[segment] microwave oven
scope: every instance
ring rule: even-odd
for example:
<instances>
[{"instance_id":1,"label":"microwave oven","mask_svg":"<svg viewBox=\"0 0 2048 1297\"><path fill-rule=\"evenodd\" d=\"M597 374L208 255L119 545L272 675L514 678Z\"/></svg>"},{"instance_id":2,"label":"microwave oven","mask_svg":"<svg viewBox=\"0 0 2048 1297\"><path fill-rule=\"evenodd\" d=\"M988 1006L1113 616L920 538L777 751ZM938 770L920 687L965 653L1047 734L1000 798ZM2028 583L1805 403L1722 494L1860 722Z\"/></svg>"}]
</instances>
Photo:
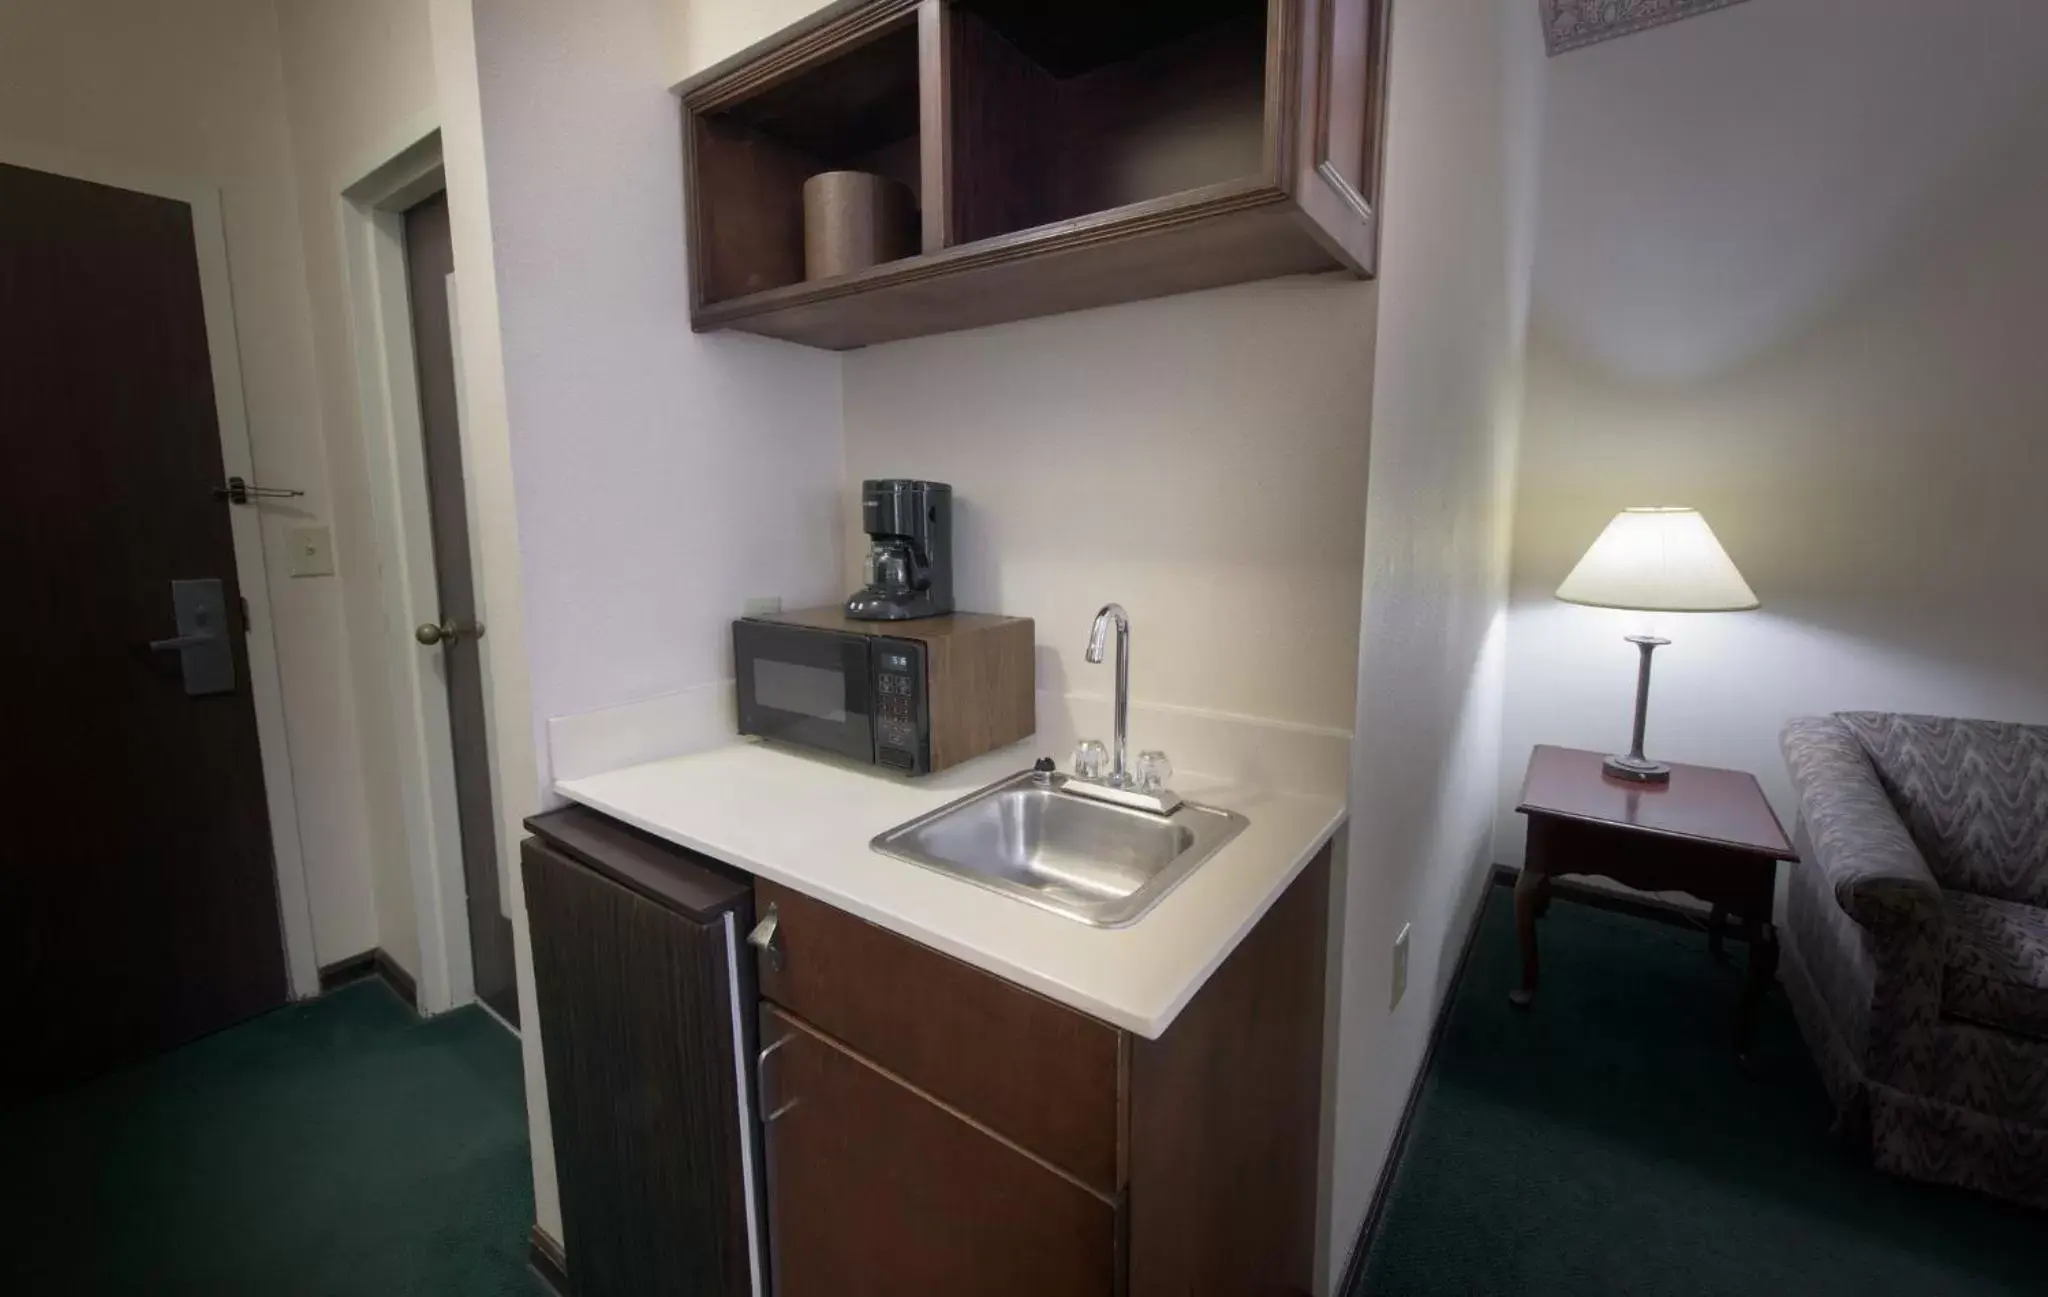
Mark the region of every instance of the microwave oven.
<instances>
[{"instance_id":1,"label":"microwave oven","mask_svg":"<svg viewBox=\"0 0 2048 1297\"><path fill-rule=\"evenodd\" d=\"M1034 624L1030 619L966 613L895 622L856 621L836 607L744 618L732 624L740 733L823 752L910 775L936 772L1028 737L1035 732Z\"/></svg>"}]
</instances>

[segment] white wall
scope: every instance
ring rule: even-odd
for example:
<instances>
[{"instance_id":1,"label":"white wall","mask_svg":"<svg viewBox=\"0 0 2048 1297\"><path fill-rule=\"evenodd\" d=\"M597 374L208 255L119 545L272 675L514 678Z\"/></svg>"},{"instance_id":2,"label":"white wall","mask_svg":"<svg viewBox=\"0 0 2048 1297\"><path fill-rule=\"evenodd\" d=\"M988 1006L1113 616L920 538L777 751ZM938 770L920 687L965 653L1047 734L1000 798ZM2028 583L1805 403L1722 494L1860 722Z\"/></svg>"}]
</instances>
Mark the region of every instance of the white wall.
<instances>
[{"instance_id":1,"label":"white wall","mask_svg":"<svg viewBox=\"0 0 2048 1297\"><path fill-rule=\"evenodd\" d=\"M379 534L368 481L375 457L366 441L357 359L349 330L350 297L340 218L343 193L430 133L438 130L461 299L464 436L479 607L491 633L485 643L500 850L514 876L521 821L538 807L524 646L519 567L490 223L469 0L373 0L338 6L318 0L277 0L326 442L336 502L336 545L344 576L364 777L367 791L378 944L428 988L437 981L420 943L420 897L405 829L391 667L394 656L416 654L408 620L393 621L381 582Z\"/></svg>"},{"instance_id":2,"label":"white wall","mask_svg":"<svg viewBox=\"0 0 2048 1297\"><path fill-rule=\"evenodd\" d=\"M1504 627L1530 241L1534 218L1534 136L1544 73L1535 5L1524 0L1469 0L1462 4L1396 4L1385 217L1349 835L1341 905L1342 975L1335 1007L1337 1052L1328 1252L1333 1275L1340 1273L1355 1241L1490 865L1492 804L1497 777ZM1412 924L1407 995L1389 1012L1392 943L1404 924Z\"/></svg>"},{"instance_id":3,"label":"white wall","mask_svg":"<svg viewBox=\"0 0 2048 1297\"><path fill-rule=\"evenodd\" d=\"M1611 514L1628 504L1683 503L1701 507L1764 604L1756 614L1664 617L1649 724L1651 754L1753 770L1788 820L1793 810L1775 737L1787 717L1844 708L1880 708L2048 722L2047 424L2043 424L2042 361L2048 309L2048 9L2033 0L1931 6L1914 0L1772 0L1718 12L1556 59L1544 131L1544 194L1536 261L1527 421L1519 492L1499 836L1502 859L1519 862L1524 834L1511 809L1529 747L1541 741L1608 750L1627 743L1635 651L1618 637L1641 627L1637 616L1556 605L1550 592Z\"/></svg>"},{"instance_id":4,"label":"white wall","mask_svg":"<svg viewBox=\"0 0 2048 1297\"><path fill-rule=\"evenodd\" d=\"M537 0L510 0L477 11L477 43L522 544L535 718L594 709L729 677L731 620L757 590L822 601L839 591L842 471L839 360L830 354L737 335L695 336L688 327L678 104L666 91L660 0L615 0L567 9Z\"/></svg>"},{"instance_id":5,"label":"white wall","mask_svg":"<svg viewBox=\"0 0 2048 1297\"><path fill-rule=\"evenodd\" d=\"M666 82L672 85L828 6L823 0L669 0L663 5Z\"/></svg>"},{"instance_id":6,"label":"white wall","mask_svg":"<svg viewBox=\"0 0 2048 1297\"><path fill-rule=\"evenodd\" d=\"M837 356L758 339L690 333L684 257L679 105L665 90L672 77L663 48L669 14L658 0L600 0L568 7L543 0L500 0L476 7L474 36L512 470L516 483L530 705L523 722L543 755L546 717L624 703L729 677L731 622L749 595L766 589L793 601L842 596L840 374ZM560 1234L534 1023L525 1038L539 1224ZM523 994L533 1000L522 901L516 916ZM548 781L544 755L533 772L535 797Z\"/></svg>"},{"instance_id":7,"label":"white wall","mask_svg":"<svg viewBox=\"0 0 2048 1297\"><path fill-rule=\"evenodd\" d=\"M346 498L324 444L322 387L318 381L277 22L270 0L196 0L171 7L142 0L83 0L62 4L0 1L0 156L11 143L165 181L213 185L221 190L254 461L260 482L305 489L306 499L264 508L264 537L316 949L322 964L374 947L379 933L369 867L373 841L358 744L357 697L349 653L350 574L362 572L352 547L341 551L339 579L289 579L284 528L308 521L333 521L339 541L354 546Z\"/></svg>"},{"instance_id":8,"label":"white wall","mask_svg":"<svg viewBox=\"0 0 2048 1297\"><path fill-rule=\"evenodd\" d=\"M460 299L465 472L471 481L472 532L481 542L481 554L472 554L489 628L489 690L498 848L510 883L518 998L526 1009L521 1041L537 1219L560 1237L560 1216L540 1032L519 852L524 820L542 807L541 779L534 738L525 608L495 256L472 0L428 0L454 260Z\"/></svg>"},{"instance_id":9,"label":"white wall","mask_svg":"<svg viewBox=\"0 0 2048 1297\"><path fill-rule=\"evenodd\" d=\"M958 605L1037 619L1039 688L1109 697L1112 669L1086 665L1082 654L1095 611L1110 599L1123 603L1133 619L1132 695L1145 701L1348 731L1353 708L1373 348L1374 288L1346 276L1284 279L849 352L845 362L848 559L841 583L851 589L861 553L857 494L863 477L913 476L947 481L955 488Z\"/></svg>"},{"instance_id":10,"label":"white wall","mask_svg":"<svg viewBox=\"0 0 2048 1297\"><path fill-rule=\"evenodd\" d=\"M340 6L318 0L276 0L297 185L297 201L320 389L319 410L332 489L334 541L350 633L336 664L348 670L358 736L377 945L415 977L421 970L418 929L395 761L397 746L387 656L413 648L386 616L356 367L349 331L347 277L339 218L342 191L434 126L436 88L427 10L415 0L367 0Z\"/></svg>"}]
</instances>

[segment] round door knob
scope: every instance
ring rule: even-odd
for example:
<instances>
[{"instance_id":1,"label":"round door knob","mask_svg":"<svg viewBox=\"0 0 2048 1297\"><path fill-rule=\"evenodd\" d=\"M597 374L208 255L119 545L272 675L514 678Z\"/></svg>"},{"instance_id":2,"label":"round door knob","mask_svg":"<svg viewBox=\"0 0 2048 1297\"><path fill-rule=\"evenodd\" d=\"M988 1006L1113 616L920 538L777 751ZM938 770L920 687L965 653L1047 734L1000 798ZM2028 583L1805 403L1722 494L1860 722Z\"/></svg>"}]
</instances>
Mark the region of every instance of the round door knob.
<instances>
[{"instance_id":1,"label":"round door knob","mask_svg":"<svg viewBox=\"0 0 2048 1297\"><path fill-rule=\"evenodd\" d=\"M440 624L424 623L415 629L415 639L422 645L430 647L443 644L452 646L460 641L465 635L474 639L482 639L485 629L481 622L472 622L465 624L453 618Z\"/></svg>"}]
</instances>

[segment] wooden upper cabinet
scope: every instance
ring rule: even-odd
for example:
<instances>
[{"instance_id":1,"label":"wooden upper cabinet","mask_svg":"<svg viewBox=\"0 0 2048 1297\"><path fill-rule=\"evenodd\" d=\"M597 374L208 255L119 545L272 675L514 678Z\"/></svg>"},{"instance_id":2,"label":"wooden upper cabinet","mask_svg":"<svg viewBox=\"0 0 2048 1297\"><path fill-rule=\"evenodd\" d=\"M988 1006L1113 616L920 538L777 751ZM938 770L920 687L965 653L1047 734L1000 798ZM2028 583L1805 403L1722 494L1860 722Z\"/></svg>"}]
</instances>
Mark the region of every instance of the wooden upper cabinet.
<instances>
[{"instance_id":1,"label":"wooden upper cabinet","mask_svg":"<svg viewBox=\"0 0 2048 1297\"><path fill-rule=\"evenodd\" d=\"M1364 277L1375 272L1390 0L872 0L835 6L682 85L693 321L699 330L738 329L834 350L1287 274L1345 269ZM827 170L872 171L908 186L921 210L909 255L846 275L805 280L803 182Z\"/></svg>"}]
</instances>

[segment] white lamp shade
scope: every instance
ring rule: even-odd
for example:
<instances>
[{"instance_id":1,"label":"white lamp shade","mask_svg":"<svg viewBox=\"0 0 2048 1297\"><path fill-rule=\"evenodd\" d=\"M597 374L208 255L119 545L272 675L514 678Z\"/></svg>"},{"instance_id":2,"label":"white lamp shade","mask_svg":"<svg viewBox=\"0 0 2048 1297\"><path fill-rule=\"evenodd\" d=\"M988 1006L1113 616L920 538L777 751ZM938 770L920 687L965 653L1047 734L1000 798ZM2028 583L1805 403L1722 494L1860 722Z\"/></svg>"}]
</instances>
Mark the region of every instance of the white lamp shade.
<instances>
[{"instance_id":1,"label":"white lamp shade","mask_svg":"<svg viewBox=\"0 0 2048 1297\"><path fill-rule=\"evenodd\" d=\"M1646 611L1697 612L1741 611L1757 608L1760 603L1700 513L1690 508L1630 508L1616 515L1555 592L1559 600L1593 606Z\"/></svg>"}]
</instances>

